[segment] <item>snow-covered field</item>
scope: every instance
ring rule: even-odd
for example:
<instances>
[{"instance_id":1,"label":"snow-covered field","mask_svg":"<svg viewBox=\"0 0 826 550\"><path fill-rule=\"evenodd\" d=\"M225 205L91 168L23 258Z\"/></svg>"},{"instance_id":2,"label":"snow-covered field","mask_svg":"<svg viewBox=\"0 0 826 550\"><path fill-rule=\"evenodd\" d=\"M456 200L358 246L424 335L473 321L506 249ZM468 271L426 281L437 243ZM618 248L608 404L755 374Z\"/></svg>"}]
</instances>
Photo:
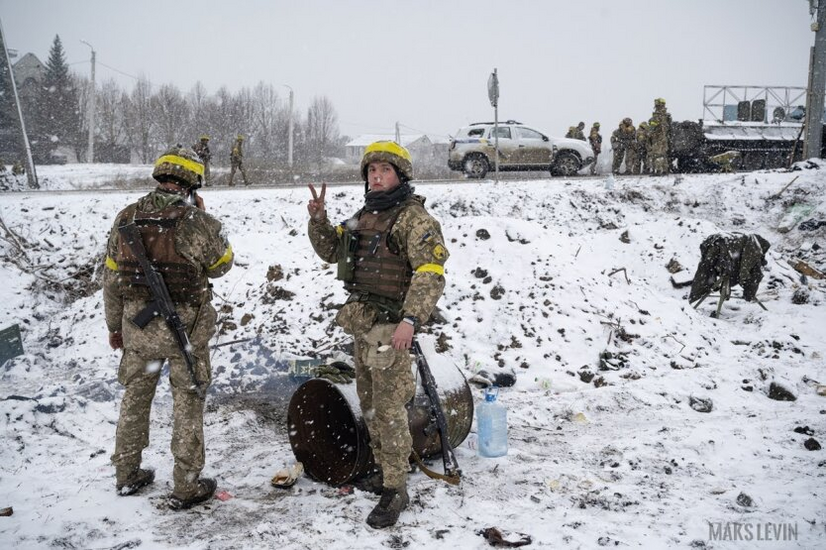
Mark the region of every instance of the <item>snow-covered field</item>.
<instances>
[{"instance_id":1,"label":"snow-covered field","mask_svg":"<svg viewBox=\"0 0 826 550\"><path fill-rule=\"evenodd\" d=\"M25 274L12 261L14 245L1 240L0 328L19 322L27 353L0 366L0 495L14 515L0 518L0 548L488 548L480 530L496 526L511 541L528 534L535 548L821 548L826 547L826 456L803 446L810 437L826 444L826 398L816 392L817 381L826 383L825 281L801 277L788 263L801 258L823 272L826 228L800 232L796 223L808 218L826 219L824 166L810 165L802 171L686 176L620 178L610 191L596 178L418 185L432 213L441 220L450 253L446 292L439 305L446 321L421 338L432 344L439 337L450 346L442 355L469 376L479 369L515 371L518 382L499 396L509 410L509 455L496 460L476 457L472 435L456 451L465 478L457 488L415 473L410 477L411 506L394 529L375 531L363 522L378 497L356 490L349 494L302 477L289 491L269 486L274 471L294 462L284 424L289 385L271 366L273 357L306 357L345 335L332 325L333 305L345 298L332 269L314 256L306 236L307 189L204 190L207 209L224 221L236 253L236 267L215 286L221 329L215 344L257 336L255 340L216 348L213 354L214 381L206 413L207 468L230 497L186 512L170 512L163 504L171 483L171 394L163 378L153 408L151 443L143 462L157 469L156 483L136 497L116 497L111 455L121 389L115 378L119 355L108 348L100 295L88 266L98 265L114 214L139 193L54 195L47 192L0 195L0 219L26 240L24 266L50 266ZM720 320L711 317L712 299L695 311L686 302L687 288L674 289L666 266L673 258L693 274L703 238L720 231L758 232L772 243L759 296L769 311L735 298L724 305ZM116 171L80 166L50 167L51 188L96 187ZM359 207L359 185L328 189L329 216L341 220ZM797 401L778 401L767 397L773 381L794 393ZM600 370L601 352L613 354L616 369ZM711 400L711 412L698 412L689 404L697 399ZM269 281L266 273L278 264L284 278ZM799 178L777 199L770 198L795 177ZM749 540L712 541L716 534ZM808 303L792 303L796 290Z\"/></svg>"}]
</instances>

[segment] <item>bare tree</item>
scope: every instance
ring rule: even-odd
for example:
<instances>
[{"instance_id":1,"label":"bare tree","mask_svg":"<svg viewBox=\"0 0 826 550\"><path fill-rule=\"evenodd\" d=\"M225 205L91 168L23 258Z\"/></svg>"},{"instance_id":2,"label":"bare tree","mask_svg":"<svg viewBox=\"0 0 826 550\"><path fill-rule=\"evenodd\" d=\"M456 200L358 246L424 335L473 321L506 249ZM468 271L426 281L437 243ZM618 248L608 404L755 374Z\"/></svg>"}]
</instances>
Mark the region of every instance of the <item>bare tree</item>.
<instances>
[{"instance_id":1,"label":"bare tree","mask_svg":"<svg viewBox=\"0 0 826 550\"><path fill-rule=\"evenodd\" d=\"M253 131L255 138L256 151L263 157L272 161L277 157L276 148L278 137L279 114L281 110L279 96L273 85L260 82L252 91L252 112L254 120L254 126Z\"/></svg>"},{"instance_id":2,"label":"bare tree","mask_svg":"<svg viewBox=\"0 0 826 550\"><path fill-rule=\"evenodd\" d=\"M306 125L306 145L308 149L305 153L310 161L319 162L324 158L336 154L340 134L337 114L331 101L325 96L314 98L308 110Z\"/></svg>"},{"instance_id":3,"label":"bare tree","mask_svg":"<svg viewBox=\"0 0 826 550\"><path fill-rule=\"evenodd\" d=\"M170 147L179 143L183 144L187 133L190 120L188 106L177 86L166 84L161 86L157 93L153 95L151 103L153 120L165 147Z\"/></svg>"},{"instance_id":4,"label":"bare tree","mask_svg":"<svg viewBox=\"0 0 826 550\"><path fill-rule=\"evenodd\" d=\"M102 143L111 146L122 144L124 137L124 115L123 111L125 93L113 79L103 82L97 93L96 103L98 110L96 114L97 130Z\"/></svg>"},{"instance_id":5,"label":"bare tree","mask_svg":"<svg viewBox=\"0 0 826 550\"><path fill-rule=\"evenodd\" d=\"M142 163L150 163L153 159L155 152L152 143L153 122L151 100L151 85L145 77L141 76L127 99L124 111L128 140L133 150L137 152Z\"/></svg>"}]
</instances>

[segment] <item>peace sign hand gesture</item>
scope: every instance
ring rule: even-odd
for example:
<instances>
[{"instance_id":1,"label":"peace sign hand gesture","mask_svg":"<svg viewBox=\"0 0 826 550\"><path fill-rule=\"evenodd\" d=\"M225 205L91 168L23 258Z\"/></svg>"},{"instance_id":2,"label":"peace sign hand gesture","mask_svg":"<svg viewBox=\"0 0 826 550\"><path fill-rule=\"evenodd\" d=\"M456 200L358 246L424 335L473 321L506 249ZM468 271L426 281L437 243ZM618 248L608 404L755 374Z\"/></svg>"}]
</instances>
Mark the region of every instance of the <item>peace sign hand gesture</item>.
<instances>
[{"instance_id":1,"label":"peace sign hand gesture","mask_svg":"<svg viewBox=\"0 0 826 550\"><path fill-rule=\"evenodd\" d=\"M322 184L320 195L318 194L312 184L307 184L310 190L313 198L309 200L307 208L310 216L313 220L320 221L326 219L325 203L326 183Z\"/></svg>"}]
</instances>

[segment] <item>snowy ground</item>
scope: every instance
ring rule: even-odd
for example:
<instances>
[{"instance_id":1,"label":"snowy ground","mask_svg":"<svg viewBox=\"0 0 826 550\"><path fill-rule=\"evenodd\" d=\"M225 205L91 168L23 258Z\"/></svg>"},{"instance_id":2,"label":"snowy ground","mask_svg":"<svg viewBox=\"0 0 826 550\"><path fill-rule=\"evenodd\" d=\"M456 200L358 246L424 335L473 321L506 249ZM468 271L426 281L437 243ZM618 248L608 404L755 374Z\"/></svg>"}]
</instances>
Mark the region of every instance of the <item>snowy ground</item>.
<instances>
[{"instance_id":1,"label":"snowy ground","mask_svg":"<svg viewBox=\"0 0 826 550\"><path fill-rule=\"evenodd\" d=\"M171 398L167 380L158 389L145 464L157 468L157 482L138 497L116 497L110 462L121 389L115 378L119 354L108 349L100 295L88 266L98 264L114 214L139 193L51 195L47 193L0 194L0 219L26 240L28 265L50 265L29 276L12 263L12 244L2 241L0 328L19 322L27 354L0 366L0 494L14 515L0 518L0 548L487 548L478 530L497 526L511 541L526 533L536 548L667 547L720 548L826 548L825 452L804 449L805 426L821 444L826 443L826 399L815 392L815 381L826 383L825 281L801 277L787 262L800 257L823 272L826 229L798 231L800 219L826 219L824 170L810 167L801 171L652 178L620 177L611 191L597 178L417 186L442 224L450 252L446 292L439 305L447 323L432 327L424 339L448 341L443 357L470 375L479 369L516 371L517 384L500 395L509 412L509 456L495 460L476 457L472 436L456 450L465 480L456 488L415 473L410 478L411 506L395 528L378 532L363 523L377 497L357 490L349 495L304 477L289 491L268 484L275 471L294 461L283 425L289 386L267 356L304 356L345 335L332 325L332 305L344 299L332 269L314 257L305 234L307 189L204 190L207 208L224 221L237 254L236 267L216 284L220 329L216 344L259 335L256 341L216 348L213 355L214 379L206 417L207 469L233 498L181 513L164 508L171 481ZM686 302L687 289L673 289L666 266L673 258L693 273L703 238L719 231L758 232L773 243L759 297L769 310L735 299L725 305L720 319L710 318L711 301L695 311ZM124 167L50 166L51 188L97 187ZM328 190L330 216L340 220L358 208L358 185ZM752 540L710 541L710 526L749 524ZM794 540L757 540L757 524L795 527ZM777 402L766 395L772 381L784 385L798 400ZM601 370L599 356L605 349L618 357L616 370ZM714 410L703 414L690 407L691 398L711 399ZM279 264L285 278L268 282L268 269ZM793 292L807 294L808 304L792 304ZM769 199L795 177L799 179L777 199Z\"/></svg>"}]
</instances>

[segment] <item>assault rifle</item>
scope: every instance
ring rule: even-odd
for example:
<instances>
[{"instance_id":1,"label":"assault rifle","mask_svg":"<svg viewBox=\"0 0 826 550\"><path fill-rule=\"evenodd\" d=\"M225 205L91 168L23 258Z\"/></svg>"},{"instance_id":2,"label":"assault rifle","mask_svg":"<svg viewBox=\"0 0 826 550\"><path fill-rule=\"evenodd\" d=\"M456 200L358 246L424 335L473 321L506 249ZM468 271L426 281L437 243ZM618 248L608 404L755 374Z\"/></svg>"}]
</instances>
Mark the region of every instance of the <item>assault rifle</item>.
<instances>
[{"instance_id":1,"label":"assault rifle","mask_svg":"<svg viewBox=\"0 0 826 550\"><path fill-rule=\"evenodd\" d=\"M118 231L138 261L144 273L147 284L154 300L135 316L133 322L142 329L153 319L157 316L162 316L173 335L186 364L193 385L199 397L205 398L206 389L198 381L195 371L196 361L192 353L192 346L184 324L176 311L165 282L155 266L149 261L140 231L134 222L119 226Z\"/></svg>"},{"instance_id":2,"label":"assault rifle","mask_svg":"<svg viewBox=\"0 0 826 550\"><path fill-rule=\"evenodd\" d=\"M418 342L414 339L412 345L418 369L420 373L424 390L430 402L431 415L435 419L440 439L445 474L443 475L428 470L421 462L414 450L414 457L422 470L426 475L440 479L457 486L461 480L461 471L450 442L446 420L437 391L437 386L427 361Z\"/></svg>"}]
</instances>

